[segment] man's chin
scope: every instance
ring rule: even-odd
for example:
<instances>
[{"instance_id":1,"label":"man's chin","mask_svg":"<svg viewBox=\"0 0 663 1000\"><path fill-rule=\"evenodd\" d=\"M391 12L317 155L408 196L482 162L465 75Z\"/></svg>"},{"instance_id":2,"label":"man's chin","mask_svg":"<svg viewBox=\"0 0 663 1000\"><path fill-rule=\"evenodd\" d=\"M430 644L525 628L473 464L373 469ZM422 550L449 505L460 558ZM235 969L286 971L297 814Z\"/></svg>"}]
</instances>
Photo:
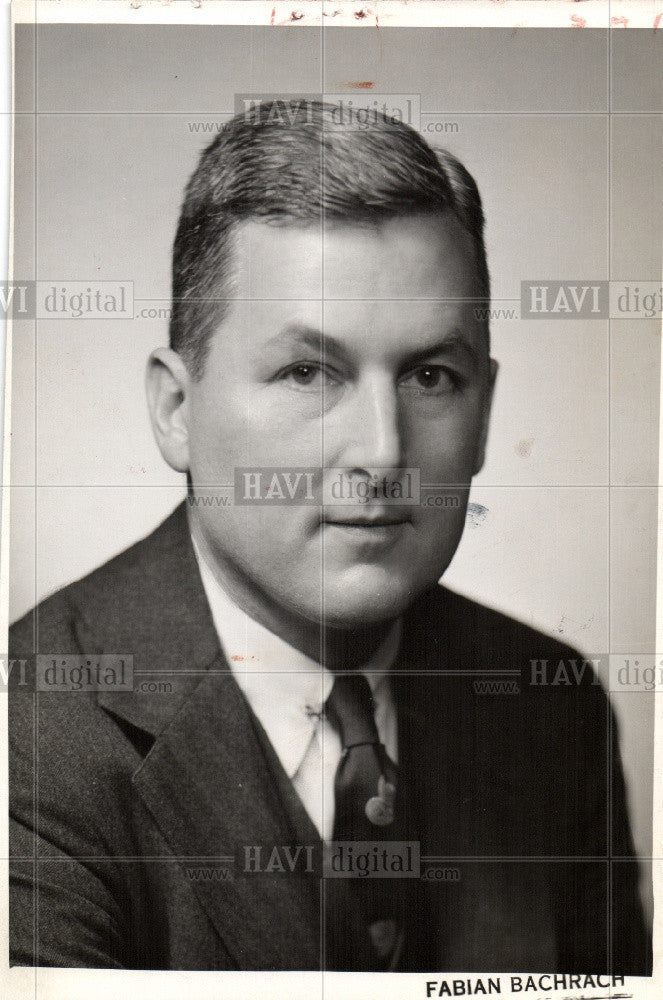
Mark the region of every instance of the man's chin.
<instances>
[{"instance_id":1,"label":"man's chin","mask_svg":"<svg viewBox=\"0 0 663 1000\"><path fill-rule=\"evenodd\" d=\"M382 575L378 580L368 579L364 580L357 574L361 578L353 580L330 580L325 584L321 615L326 626L331 628L348 629L391 621L403 615L422 592L437 582L438 577L429 580L399 580Z\"/></svg>"}]
</instances>

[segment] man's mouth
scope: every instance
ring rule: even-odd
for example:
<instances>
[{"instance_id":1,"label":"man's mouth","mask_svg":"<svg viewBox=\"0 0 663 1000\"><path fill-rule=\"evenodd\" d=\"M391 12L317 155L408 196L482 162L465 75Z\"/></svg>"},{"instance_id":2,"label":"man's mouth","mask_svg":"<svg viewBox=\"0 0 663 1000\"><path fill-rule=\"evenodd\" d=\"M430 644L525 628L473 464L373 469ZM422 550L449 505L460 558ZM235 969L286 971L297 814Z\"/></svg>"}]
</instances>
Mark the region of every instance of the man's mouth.
<instances>
[{"instance_id":1,"label":"man's mouth","mask_svg":"<svg viewBox=\"0 0 663 1000\"><path fill-rule=\"evenodd\" d=\"M396 545L402 545L412 521L399 512L392 511L387 513L383 512L335 514L323 517L320 526L330 554L335 553L340 559L363 560L382 559Z\"/></svg>"},{"instance_id":2,"label":"man's mouth","mask_svg":"<svg viewBox=\"0 0 663 1000\"><path fill-rule=\"evenodd\" d=\"M373 528L387 526L393 526L408 523L409 519L400 515L396 515L377 514L370 516L332 517L323 517L323 523L351 527Z\"/></svg>"}]
</instances>

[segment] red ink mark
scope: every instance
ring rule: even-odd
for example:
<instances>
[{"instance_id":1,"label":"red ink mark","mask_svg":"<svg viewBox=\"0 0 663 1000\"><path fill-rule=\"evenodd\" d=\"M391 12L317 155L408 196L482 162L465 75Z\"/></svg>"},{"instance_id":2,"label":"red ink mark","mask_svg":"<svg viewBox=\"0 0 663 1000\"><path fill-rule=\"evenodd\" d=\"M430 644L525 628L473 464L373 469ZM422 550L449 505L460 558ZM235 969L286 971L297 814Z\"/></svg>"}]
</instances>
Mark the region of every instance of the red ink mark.
<instances>
[{"instance_id":1,"label":"red ink mark","mask_svg":"<svg viewBox=\"0 0 663 1000\"><path fill-rule=\"evenodd\" d=\"M290 17L290 21L297 21L304 18L305 14L301 11L295 11L293 10Z\"/></svg>"},{"instance_id":2,"label":"red ink mark","mask_svg":"<svg viewBox=\"0 0 663 1000\"><path fill-rule=\"evenodd\" d=\"M242 655L236 654L235 655L231 655L230 659L236 662L242 662L246 660L257 660L259 659L256 655L251 655L247 657Z\"/></svg>"},{"instance_id":3,"label":"red ink mark","mask_svg":"<svg viewBox=\"0 0 663 1000\"><path fill-rule=\"evenodd\" d=\"M270 25L274 26L275 20L276 9L274 6L272 9L270 20Z\"/></svg>"},{"instance_id":4,"label":"red ink mark","mask_svg":"<svg viewBox=\"0 0 663 1000\"><path fill-rule=\"evenodd\" d=\"M586 19L580 17L575 15L571 15L570 19L574 28L584 28L586 25Z\"/></svg>"},{"instance_id":5,"label":"red ink mark","mask_svg":"<svg viewBox=\"0 0 663 1000\"><path fill-rule=\"evenodd\" d=\"M663 18L663 13L659 13L656 17L654 21L653 29L653 33L655 34L657 29L658 28L662 18Z\"/></svg>"},{"instance_id":6,"label":"red ink mark","mask_svg":"<svg viewBox=\"0 0 663 1000\"><path fill-rule=\"evenodd\" d=\"M364 19L371 13L370 9L361 8L354 12L354 17L359 20Z\"/></svg>"},{"instance_id":7,"label":"red ink mark","mask_svg":"<svg viewBox=\"0 0 663 1000\"><path fill-rule=\"evenodd\" d=\"M371 81L356 81L354 82L349 82L347 85L348 87L356 89L371 89L375 84Z\"/></svg>"},{"instance_id":8,"label":"red ink mark","mask_svg":"<svg viewBox=\"0 0 663 1000\"><path fill-rule=\"evenodd\" d=\"M613 16L610 20L610 25L616 27L621 26L625 28L627 27L629 19L623 16Z\"/></svg>"}]
</instances>

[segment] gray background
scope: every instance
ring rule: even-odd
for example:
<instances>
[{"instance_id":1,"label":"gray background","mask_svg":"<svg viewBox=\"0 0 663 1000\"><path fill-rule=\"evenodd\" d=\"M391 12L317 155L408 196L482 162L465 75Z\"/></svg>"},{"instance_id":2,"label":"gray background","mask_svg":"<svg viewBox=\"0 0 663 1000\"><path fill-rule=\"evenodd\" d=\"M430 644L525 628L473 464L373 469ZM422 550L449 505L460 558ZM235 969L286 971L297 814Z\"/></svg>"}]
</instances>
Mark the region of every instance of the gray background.
<instances>
[{"instance_id":1,"label":"gray background","mask_svg":"<svg viewBox=\"0 0 663 1000\"><path fill-rule=\"evenodd\" d=\"M478 181L487 217L487 243L496 307L518 306L522 279L603 279L660 280L663 203L657 188L662 132L662 32L569 30L405 29L84 26L62 25L16 29L15 277L53 281L132 280L138 308L168 306L170 250L184 185L211 134L193 130L192 122L222 122L232 113L234 92L345 92L357 96L354 81L372 81L372 93L420 93L423 122L457 122L458 131L426 137L460 156ZM577 645L584 653L654 653L660 321L500 321L492 322L493 353L501 365L486 466L474 485L472 500L487 509L484 518L468 527L445 583ZM152 439L143 394L143 368L149 350L167 339L166 319L101 322L83 321L16 322L13 331L10 620L65 583L85 573L151 529L183 495L182 480L165 466ZM653 695L621 693L616 697L637 847L650 855L653 752Z\"/></svg>"}]
</instances>

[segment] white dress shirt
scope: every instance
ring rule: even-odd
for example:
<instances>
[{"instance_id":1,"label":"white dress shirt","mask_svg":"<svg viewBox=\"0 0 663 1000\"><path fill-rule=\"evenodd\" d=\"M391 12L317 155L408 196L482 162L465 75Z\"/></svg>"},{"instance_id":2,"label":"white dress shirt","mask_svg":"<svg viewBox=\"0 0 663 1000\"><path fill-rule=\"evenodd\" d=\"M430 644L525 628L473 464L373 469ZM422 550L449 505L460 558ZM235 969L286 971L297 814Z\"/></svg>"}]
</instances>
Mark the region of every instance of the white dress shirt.
<instances>
[{"instance_id":1,"label":"white dress shirt","mask_svg":"<svg viewBox=\"0 0 663 1000\"><path fill-rule=\"evenodd\" d=\"M263 727L286 773L291 780L304 806L323 839L331 841L334 819L334 778L342 753L341 741L337 732L321 714L334 682L334 673L287 643L250 617L229 598L194 542L203 584L221 646L236 680L251 708ZM376 652L362 669L372 690L378 734L392 760L397 764L397 724L388 672L396 658L402 626L400 620L392 628Z\"/></svg>"}]
</instances>

